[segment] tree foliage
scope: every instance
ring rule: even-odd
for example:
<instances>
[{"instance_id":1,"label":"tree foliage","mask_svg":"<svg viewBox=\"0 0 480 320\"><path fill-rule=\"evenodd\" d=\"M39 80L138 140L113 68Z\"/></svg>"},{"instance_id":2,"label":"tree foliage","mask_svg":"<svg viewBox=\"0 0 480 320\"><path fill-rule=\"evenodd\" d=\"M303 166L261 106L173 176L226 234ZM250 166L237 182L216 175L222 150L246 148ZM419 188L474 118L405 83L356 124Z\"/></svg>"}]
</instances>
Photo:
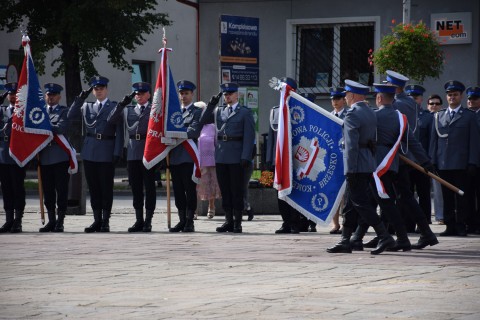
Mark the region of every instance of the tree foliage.
<instances>
[{"instance_id":1,"label":"tree foliage","mask_svg":"<svg viewBox=\"0 0 480 320\"><path fill-rule=\"evenodd\" d=\"M438 78L441 74L443 69L444 55L436 36L422 21L416 25L408 24L399 24L392 28L392 34L384 36L381 40L380 48L373 53L373 63L376 67L378 72L383 74L388 70L394 70L410 77L418 81L422 82L428 77Z\"/></svg>"},{"instance_id":2,"label":"tree foliage","mask_svg":"<svg viewBox=\"0 0 480 320\"><path fill-rule=\"evenodd\" d=\"M97 73L92 60L103 50L108 51L108 60L114 67L122 70L131 68L130 64L123 57L127 49L133 51L145 41L144 34L150 34L160 25L169 25L168 15L164 13L154 13L157 5L157 0L19 0L4 2L0 11L0 30L6 30L10 32L20 29L27 32L31 40L33 57L35 61L37 71L43 75L45 68L44 64L46 52L59 47L62 53L52 61L52 66L56 67L54 76L63 75L68 68L78 68L85 73L85 80Z\"/></svg>"}]
</instances>

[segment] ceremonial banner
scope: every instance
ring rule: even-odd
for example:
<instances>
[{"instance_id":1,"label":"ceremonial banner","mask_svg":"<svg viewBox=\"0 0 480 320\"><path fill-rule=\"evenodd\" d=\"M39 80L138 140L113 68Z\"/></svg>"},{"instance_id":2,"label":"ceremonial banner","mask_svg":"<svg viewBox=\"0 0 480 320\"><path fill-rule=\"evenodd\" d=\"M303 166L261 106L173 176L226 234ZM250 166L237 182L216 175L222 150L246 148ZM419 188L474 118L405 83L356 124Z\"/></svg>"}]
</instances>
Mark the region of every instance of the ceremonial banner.
<instances>
[{"instance_id":1,"label":"ceremonial banner","mask_svg":"<svg viewBox=\"0 0 480 320\"><path fill-rule=\"evenodd\" d=\"M63 134L54 134L54 141L68 154L69 158L69 166L68 170L69 174L74 174L78 172L78 162L76 156L76 151L70 144L66 138Z\"/></svg>"},{"instance_id":2,"label":"ceremonial banner","mask_svg":"<svg viewBox=\"0 0 480 320\"><path fill-rule=\"evenodd\" d=\"M292 183L291 192L283 199L309 219L320 224L328 224L338 208L344 193L345 183L343 168L342 127L342 120L294 92L290 92L286 100L290 112L291 132L291 152L289 156L292 162ZM282 157L287 156L283 153Z\"/></svg>"},{"instance_id":3,"label":"ceremonial banner","mask_svg":"<svg viewBox=\"0 0 480 320\"><path fill-rule=\"evenodd\" d=\"M286 83L281 83L281 95L279 109L279 120L276 146L275 167L274 186L278 191L278 197L282 199L290 193L292 189L292 165L291 148L292 144L291 137L291 125L289 108L287 102L287 100L294 89Z\"/></svg>"},{"instance_id":4,"label":"ceremonial banner","mask_svg":"<svg viewBox=\"0 0 480 320\"><path fill-rule=\"evenodd\" d=\"M12 119L12 130L11 132L9 152L11 156L21 168L24 166L41 150L53 139L52 128L46 108L42 90L41 90L31 55L28 36L22 36L22 46L24 47L25 55L18 83L18 87L14 112Z\"/></svg>"},{"instance_id":5,"label":"ceremonial banner","mask_svg":"<svg viewBox=\"0 0 480 320\"><path fill-rule=\"evenodd\" d=\"M192 158L195 164L194 173L192 178L196 183L200 177L199 158L198 149L191 146L196 144L190 139L187 140L187 134L183 119L177 89L168 62L168 51L172 50L167 48L160 48L161 58L150 115L143 159L144 166L148 169L153 167L167 156L168 152L175 147L184 147ZM166 45L166 38L164 42Z\"/></svg>"}]
</instances>

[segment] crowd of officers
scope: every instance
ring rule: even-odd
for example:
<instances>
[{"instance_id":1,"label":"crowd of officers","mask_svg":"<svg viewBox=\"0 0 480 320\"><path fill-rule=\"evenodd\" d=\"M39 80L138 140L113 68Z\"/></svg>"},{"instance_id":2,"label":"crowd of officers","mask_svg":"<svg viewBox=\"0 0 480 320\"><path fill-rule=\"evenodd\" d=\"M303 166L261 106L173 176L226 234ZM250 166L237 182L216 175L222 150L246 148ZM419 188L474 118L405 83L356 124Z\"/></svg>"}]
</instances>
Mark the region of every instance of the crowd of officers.
<instances>
[{"instance_id":1,"label":"crowd of officers","mask_svg":"<svg viewBox=\"0 0 480 320\"><path fill-rule=\"evenodd\" d=\"M342 207L343 223L341 241L326 251L333 253L361 250L365 247L373 247L373 255L388 250L398 251L435 245L439 242L429 226L431 222L430 177L419 173L398 159L401 154L421 165L426 172L433 172L466 192L461 196L442 186L444 222L447 228L440 236L465 236L469 233L480 232L478 168L480 164L479 131L480 87L465 87L460 81L450 81L444 84L448 107L431 113L421 107L424 90L420 85L406 85L409 79L397 72L387 71L387 83L375 84L375 107L365 102L370 88L352 80L345 80L345 87L331 88L332 114L343 119L344 170L347 185ZM128 178L132 190L136 221L127 232L150 232L156 204L155 167L147 170L142 162L151 108L151 84L143 82L132 84L133 92L117 103L108 98L108 78L97 76L90 78L89 89L78 94L70 108L60 105L62 86L50 82L44 86L46 107L54 133L65 134L70 120L82 119L85 131L81 154L93 212L93 222L84 232L108 232L113 200L113 186L115 167L123 153L126 136ZM182 111L182 117L188 138L196 142L204 124L214 123L217 130L215 153L216 169L226 221L215 231L242 233L242 214L246 209L244 203L246 169L251 165L254 154L255 133L253 116L249 109L238 102L238 84L226 82L220 86L220 93L212 97L205 109L194 104L195 83L183 79L177 85ZM1 102L7 97L9 104L0 108L0 177L6 220L0 232L21 232L23 212L25 207L25 168L19 167L9 155L9 141L16 97L17 83L8 83ZM39 232L63 232L67 205L69 174L69 157L53 140L39 155L45 206L48 214L48 222ZM194 232L194 216L197 205L196 186L192 179L194 161L180 143L170 153L169 165L179 221L169 232ZM315 231L315 224L306 220L284 201L278 201L284 223L276 233L297 233L301 231ZM274 146L276 127L276 106L271 111L267 164L274 165ZM392 164L380 178L387 197L381 196L372 175L382 161L390 155ZM417 244L411 245L407 235L416 225L421 235ZM378 236L364 245L363 238L371 225ZM287 77L281 79L295 90L297 82ZM438 105L441 96L433 95L427 101ZM465 90L469 106L464 108L461 104ZM85 102L92 92L96 102ZM389 228L397 234L396 240L390 235ZM420 197L418 202L414 197L414 189ZM222 95L225 103L217 107ZM376 211L377 205L382 210L379 216ZM315 97L304 94L312 102Z\"/></svg>"},{"instance_id":2,"label":"crowd of officers","mask_svg":"<svg viewBox=\"0 0 480 320\"><path fill-rule=\"evenodd\" d=\"M54 134L65 134L70 121L82 119L85 130L81 155L93 213L93 223L84 229L86 233L110 231L110 218L112 209L115 168L121 158L127 135L127 171L132 192L136 221L127 232L150 232L156 204L155 172L158 165L148 169L142 164L151 109L151 84L143 82L133 83L133 92L117 103L108 98L108 78L96 75L89 80L89 89L82 91L75 99L70 108L60 105L62 86L50 82L44 86L46 107ZM249 209L244 207L246 168L251 168L254 155L255 132L253 115L248 108L239 104L237 83L225 83L220 86L221 93L213 97L205 109L194 105L195 84L187 80L177 82L183 122L188 138L196 143L204 124L215 123L217 130L215 157L218 180L222 198L222 206L226 213L224 224L216 232L242 233L242 212ZM0 233L10 232L15 233L22 232L22 221L25 205L25 168L18 166L9 154L9 143L16 100L17 83L8 83L0 105L6 97L10 105L0 107L0 180L7 222L0 228ZM44 202L48 216L48 223L38 231L43 232L63 232L68 198L69 172L69 155L53 140L49 145L40 151L38 161L41 171ZM177 145L169 153L169 166L172 176L172 184L179 221L169 232L194 232L194 217L197 206L196 183L192 180L194 161L179 140ZM216 107L222 95L226 104ZM92 92L95 102L85 102ZM136 104L131 104L135 97Z\"/></svg>"},{"instance_id":3,"label":"crowd of officers","mask_svg":"<svg viewBox=\"0 0 480 320\"><path fill-rule=\"evenodd\" d=\"M477 169L480 165L480 112L480 87L465 88L463 83L453 80L444 84L448 106L434 113L422 109L421 105L424 88L418 85L406 85L409 79L403 75L393 71L387 71L386 83L374 83L375 106L371 106L365 101L370 88L352 80L345 80L345 99L349 108L345 115L343 127L344 149L344 170L346 181L343 214L344 219L341 240L326 251L332 253L348 253L368 247L374 248L370 253L378 254L386 250L393 251L419 249L438 244L438 240L430 229L431 217L430 179L424 173L434 173L465 192L464 197L442 185L443 211L443 221L447 228L439 236L465 236L469 233L479 233L479 209ZM424 172L419 174L403 161L399 161L399 154L421 165ZM364 245L363 238L370 225L375 230L376 238ZM421 236L416 244L411 244L407 234L415 229L415 224ZM380 170L385 163L391 164L376 183L371 173ZM468 109L461 105L465 90L467 95ZM427 102L437 104L438 95L432 95ZM414 197L415 190L422 199L421 205ZM389 231L389 225L398 237L395 241ZM377 205L380 209L380 216L376 211ZM411 221L413 229L408 226Z\"/></svg>"}]
</instances>

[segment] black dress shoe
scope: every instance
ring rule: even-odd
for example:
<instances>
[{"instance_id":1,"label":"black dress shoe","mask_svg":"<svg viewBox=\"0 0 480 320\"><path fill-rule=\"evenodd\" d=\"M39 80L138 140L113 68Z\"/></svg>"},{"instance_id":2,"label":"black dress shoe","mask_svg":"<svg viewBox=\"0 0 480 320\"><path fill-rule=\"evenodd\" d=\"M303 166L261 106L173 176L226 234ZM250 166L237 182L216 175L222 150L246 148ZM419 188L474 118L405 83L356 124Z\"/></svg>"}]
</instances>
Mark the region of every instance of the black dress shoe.
<instances>
[{"instance_id":1,"label":"black dress shoe","mask_svg":"<svg viewBox=\"0 0 480 320\"><path fill-rule=\"evenodd\" d=\"M352 248L351 248L349 240L347 241L342 240L332 247L326 249L327 252L330 253L352 253Z\"/></svg>"},{"instance_id":2,"label":"black dress shoe","mask_svg":"<svg viewBox=\"0 0 480 320\"><path fill-rule=\"evenodd\" d=\"M234 227L233 229L233 233L242 233L242 227L241 226L239 227Z\"/></svg>"},{"instance_id":3,"label":"black dress shoe","mask_svg":"<svg viewBox=\"0 0 480 320\"><path fill-rule=\"evenodd\" d=\"M216 232L222 233L225 232L232 232L234 231L234 227L233 223L230 223L226 222L221 226L216 228Z\"/></svg>"},{"instance_id":4,"label":"black dress shoe","mask_svg":"<svg viewBox=\"0 0 480 320\"><path fill-rule=\"evenodd\" d=\"M438 235L441 236L456 236L457 234L457 232L454 226L450 225L447 225L445 231L442 232Z\"/></svg>"},{"instance_id":5,"label":"black dress shoe","mask_svg":"<svg viewBox=\"0 0 480 320\"><path fill-rule=\"evenodd\" d=\"M467 235L467 230L465 224L460 223L459 222L456 226L457 235L462 237L466 237Z\"/></svg>"},{"instance_id":6,"label":"black dress shoe","mask_svg":"<svg viewBox=\"0 0 480 320\"><path fill-rule=\"evenodd\" d=\"M184 230L185 225L185 221L181 221L174 226L175 227L169 228L169 232L180 232Z\"/></svg>"},{"instance_id":7,"label":"black dress shoe","mask_svg":"<svg viewBox=\"0 0 480 320\"><path fill-rule=\"evenodd\" d=\"M412 247L410 242L407 238L407 240L399 241L400 240L395 241L395 243L393 247L390 247L385 250L388 251L394 252L399 251L411 251Z\"/></svg>"},{"instance_id":8,"label":"black dress shoe","mask_svg":"<svg viewBox=\"0 0 480 320\"><path fill-rule=\"evenodd\" d=\"M143 231L144 223L143 221L137 220L132 227L128 228L128 232L141 232Z\"/></svg>"},{"instance_id":9,"label":"black dress shoe","mask_svg":"<svg viewBox=\"0 0 480 320\"><path fill-rule=\"evenodd\" d=\"M90 226L85 228L84 231L86 233L100 232L101 226L101 222L97 221L94 221Z\"/></svg>"},{"instance_id":10,"label":"black dress shoe","mask_svg":"<svg viewBox=\"0 0 480 320\"><path fill-rule=\"evenodd\" d=\"M12 233L21 233L22 231L22 220L20 219L15 219L13 223L12 227L10 231Z\"/></svg>"},{"instance_id":11,"label":"black dress shoe","mask_svg":"<svg viewBox=\"0 0 480 320\"><path fill-rule=\"evenodd\" d=\"M417 243L412 245L412 249L422 249L428 246L432 246L438 244L439 242L436 236L432 233L431 235L425 237L421 236L420 237Z\"/></svg>"},{"instance_id":12,"label":"black dress shoe","mask_svg":"<svg viewBox=\"0 0 480 320\"><path fill-rule=\"evenodd\" d=\"M376 248L378 244L379 240L379 239L377 236L373 238L369 241L363 244L363 247L366 248Z\"/></svg>"},{"instance_id":13,"label":"black dress shoe","mask_svg":"<svg viewBox=\"0 0 480 320\"><path fill-rule=\"evenodd\" d=\"M363 241L361 240L352 240L351 239L350 244L352 251L363 251L364 249Z\"/></svg>"},{"instance_id":14,"label":"black dress shoe","mask_svg":"<svg viewBox=\"0 0 480 320\"><path fill-rule=\"evenodd\" d=\"M292 226L290 232L290 233L294 234L298 234L300 233L300 229L298 227L294 226Z\"/></svg>"},{"instance_id":15,"label":"black dress shoe","mask_svg":"<svg viewBox=\"0 0 480 320\"><path fill-rule=\"evenodd\" d=\"M13 224L13 221L8 221L10 222L6 222L1 228L0 226L0 233L5 233L10 232Z\"/></svg>"},{"instance_id":16,"label":"black dress shoe","mask_svg":"<svg viewBox=\"0 0 480 320\"><path fill-rule=\"evenodd\" d=\"M379 240L378 244L376 248L370 252L373 255L377 255L395 246L395 239L394 241L393 237L389 236L389 237Z\"/></svg>"},{"instance_id":17,"label":"black dress shoe","mask_svg":"<svg viewBox=\"0 0 480 320\"><path fill-rule=\"evenodd\" d=\"M250 210L246 210L246 211L248 215L248 221L252 221L254 217L254 213L253 208L248 209Z\"/></svg>"},{"instance_id":18,"label":"black dress shoe","mask_svg":"<svg viewBox=\"0 0 480 320\"><path fill-rule=\"evenodd\" d=\"M52 232L54 231L56 222L50 221L44 226L45 227L39 228L39 232L43 233L44 232Z\"/></svg>"},{"instance_id":19,"label":"black dress shoe","mask_svg":"<svg viewBox=\"0 0 480 320\"><path fill-rule=\"evenodd\" d=\"M282 225L281 228L275 231L275 234L283 234L290 233L291 231L290 227L289 227Z\"/></svg>"}]
</instances>

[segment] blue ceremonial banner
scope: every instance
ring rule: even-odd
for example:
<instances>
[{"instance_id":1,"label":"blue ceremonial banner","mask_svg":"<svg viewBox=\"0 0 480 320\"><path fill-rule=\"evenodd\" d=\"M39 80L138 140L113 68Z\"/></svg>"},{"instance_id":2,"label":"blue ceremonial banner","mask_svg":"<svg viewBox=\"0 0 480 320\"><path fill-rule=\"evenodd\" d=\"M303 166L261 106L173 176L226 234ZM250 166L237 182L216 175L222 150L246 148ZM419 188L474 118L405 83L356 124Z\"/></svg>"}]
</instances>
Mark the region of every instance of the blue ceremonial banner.
<instances>
[{"instance_id":1,"label":"blue ceremonial banner","mask_svg":"<svg viewBox=\"0 0 480 320\"><path fill-rule=\"evenodd\" d=\"M291 117L291 128L293 171L292 192L284 199L291 205L309 219L320 224L328 224L339 206L343 196L345 185L345 179L343 169L342 128L342 120L334 116L325 110L292 91L287 101Z\"/></svg>"},{"instance_id":2,"label":"blue ceremonial banner","mask_svg":"<svg viewBox=\"0 0 480 320\"><path fill-rule=\"evenodd\" d=\"M176 138L180 138L187 139L186 127L184 125L184 120L182 116L182 113L179 99L176 84L173 77L170 67L168 63L168 58L169 57L165 56L167 66L166 68L168 72L165 76L165 83L163 84L165 87L165 131L164 130L165 137Z\"/></svg>"},{"instance_id":3,"label":"blue ceremonial banner","mask_svg":"<svg viewBox=\"0 0 480 320\"><path fill-rule=\"evenodd\" d=\"M53 139L52 129L49 117L45 107L45 103L31 55L30 45L28 36L23 36L22 39L25 55L19 80L15 107L12 119L12 131L10 141L9 152L11 156L20 167L24 166Z\"/></svg>"}]
</instances>

